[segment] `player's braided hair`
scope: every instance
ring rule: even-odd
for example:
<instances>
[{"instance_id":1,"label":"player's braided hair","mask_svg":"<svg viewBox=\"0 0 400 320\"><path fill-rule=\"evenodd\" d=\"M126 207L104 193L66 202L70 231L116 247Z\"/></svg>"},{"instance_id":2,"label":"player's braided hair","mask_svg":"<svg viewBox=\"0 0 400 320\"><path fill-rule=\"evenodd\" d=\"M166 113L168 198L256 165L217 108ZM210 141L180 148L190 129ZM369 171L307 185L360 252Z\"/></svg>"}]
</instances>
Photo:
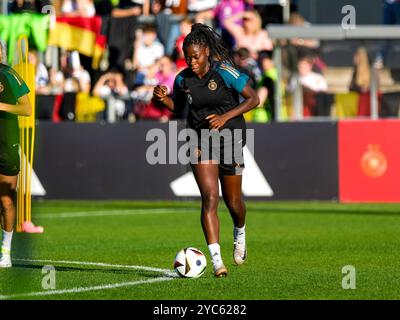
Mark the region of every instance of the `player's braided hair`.
<instances>
[{"instance_id":1,"label":"player's braided hair","mask_svg":"<svg viewBox=\"0 0 400 320\"><path fill-rule=\"evenodd\" d=\"M209 48L210 52L210 61L219 61L227 63L234 65L232 57L230 51L224 42L219 34L215 32L212 28L206 25L199 23L197 23L192 26L191 31L184 40L183 45L184 49L191 45L197 45Z\"/></svg>"}]
</instances>

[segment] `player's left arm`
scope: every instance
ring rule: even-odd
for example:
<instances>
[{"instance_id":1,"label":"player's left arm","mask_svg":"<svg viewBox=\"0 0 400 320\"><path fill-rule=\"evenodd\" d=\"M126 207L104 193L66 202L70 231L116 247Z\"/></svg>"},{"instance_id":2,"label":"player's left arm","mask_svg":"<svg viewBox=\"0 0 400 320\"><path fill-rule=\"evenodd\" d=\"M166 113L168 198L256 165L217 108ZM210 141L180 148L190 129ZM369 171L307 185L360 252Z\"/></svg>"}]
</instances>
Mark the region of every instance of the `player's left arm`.
<instances>
[{"instance_id":1,"label":"player's left arm","mask_svg":"<svg viewBox=\"0 0 400 320\"><path fill-rule=\"evenodd\" d=\"M236 107L222 115L212 114L205 118L209 120L210 129L218 129L222 127L227 121L238 116L242 115L247 112L256 107L260 104L260 100L257 94L247 82L247 83L241 93L241 94L244 99L245 100Z\"/></svg>"},{"instance_id":2,"label":"player's left arm","mask_svg":"<svg viewBox=\"0 0 400 320\"><path fill-rule=\"evenodd\" d=\"M29 99L28 94L22 95L24 96L19 97L17 101L18 101L16 105L9 104L3 103L0 102L0 111L4 111L10 113L20 116L30 116L32 112L32 107Z\"/></svg>"}]
</instances>

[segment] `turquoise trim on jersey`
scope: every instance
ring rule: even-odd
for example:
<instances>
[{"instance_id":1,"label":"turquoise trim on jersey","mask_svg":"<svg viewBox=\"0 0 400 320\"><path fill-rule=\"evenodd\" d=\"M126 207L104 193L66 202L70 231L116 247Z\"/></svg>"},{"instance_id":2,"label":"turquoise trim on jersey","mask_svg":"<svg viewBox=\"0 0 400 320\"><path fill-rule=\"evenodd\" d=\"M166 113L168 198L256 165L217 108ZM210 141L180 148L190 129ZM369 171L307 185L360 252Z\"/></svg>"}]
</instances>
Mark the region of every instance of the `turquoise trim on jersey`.
<instances>
[{"instance_id":1,"label":"turquoise trim on jersey","mask_svg":"<svg viewBox=\"0 0 400 320\"><path fill-rule=\"evenodd\" d=\"M235 90L239 93L241 93L246 85L249 79L249 78L246 74L242 73L230 65L228 64L222 63L217 66L216 71L220 74L224 81L227 87Z\"/></svg>"},{"instance_id":2,"label":"turquoise trim on jersey","mask_svg":"<svg viewBox=\"0 0 400 320\"><path fill-rule=\"evenodd\" d=\"M176 85L180 88L182 88L182 83L184 80L184 76L183 78L182 73L183 72L179 73L176 77L175 81Z\"/></svg>"}]
</instances>

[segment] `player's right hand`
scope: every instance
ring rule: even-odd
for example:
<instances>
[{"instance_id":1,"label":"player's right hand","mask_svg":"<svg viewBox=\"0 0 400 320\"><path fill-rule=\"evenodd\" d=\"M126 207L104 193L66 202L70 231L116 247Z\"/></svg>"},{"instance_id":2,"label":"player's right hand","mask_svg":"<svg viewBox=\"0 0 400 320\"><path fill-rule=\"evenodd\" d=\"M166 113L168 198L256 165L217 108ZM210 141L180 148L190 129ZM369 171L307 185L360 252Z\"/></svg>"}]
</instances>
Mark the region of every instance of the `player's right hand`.
<instances>
[{"instance_id":1,"label":"player's right hand","mask_svg":"<svg viewBox=\"0 0 400 320\"><path fill-rule=\"evenodd\" d=\"M162 102L167 96L167 92L168 90L166 86L162 85L157 85L154 89L153 93L153 97L155 100L160 101Z\"/></svg>"}]
</instances>

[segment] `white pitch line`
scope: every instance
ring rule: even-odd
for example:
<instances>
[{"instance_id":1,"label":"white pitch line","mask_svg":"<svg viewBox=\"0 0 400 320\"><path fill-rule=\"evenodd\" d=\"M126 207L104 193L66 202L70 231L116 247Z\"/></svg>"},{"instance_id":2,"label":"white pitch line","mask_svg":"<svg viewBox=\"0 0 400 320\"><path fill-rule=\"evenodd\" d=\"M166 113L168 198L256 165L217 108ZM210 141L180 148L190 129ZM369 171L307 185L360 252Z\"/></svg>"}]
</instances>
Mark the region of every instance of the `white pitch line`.
<instances>
[{"instance_id":1,"label":"white pitch line","mask_svg":"<svg viewBox=\"0 0 400 320\"><path fill-rule=\"evenodd\" d=\"M69 264L87 266L93 266L111 268L131 269L140 270L150 271L155 272L159 272L171 277L177 275L172 271L168 269L157 268L137 265L126 265L114 264L98 262L74 261L60 260L56 260L34 259L14 258L13 261L30 262L36 263Z\"/></svg>"},{"instance_id":2,"label":"white pitch line","mask_svg":"<svg viewBox=\"0 0 400 320\"><path fill-rule=\"evenodd\" d=\"M78 293L92 291L97 291L125 287L134 286L142 284L152 283L172 280L179 278L173 270L158 268L134 265L125 265L96 262L77 261L59 260L39 259L35 259L13 258L14 261L28 262L43 263L62 264L103 267L110 268L115 268L143 270L148 271L159 272L163 274L163 276L152 279L127 282L86 287L81 287L68 289L43 291L6 295L0 295L0 300L15 299L25 297L30 297L54 295L73 293Z\"/></svg>"},{"instance_id":3,"label":"white pitch line","mask_svg":"<svg viewBox=\"0 0 400 320\"><path fill-rule=\"evenodd\" d=\"M159 214L175 212L180 213L190 211L195 211L193 210L199 211L195 208L172 208L170 209L140 209L120 210L98 211L73 212L52 213L46 214L43 213L33 214L33 218L47 219L70 218L88 217L109 216L121 216L130 215L153 214Z\"/></svg>"},{"instance_id":4,"label":"white pitch line","mask_svg":"<svg viewBox=\"0 0 400 320\"><path fill-rule=\"evenodd\" d=\"M1 300L13 299L25 297L32 297L41 296L56 295L72 293L79 293L91 291L95 291L111 289L133 286L150 283L160 282L165 281L169 281L175 279L171 277L157 277L159 278L152 279L127 282L111 284L101 285L89 287L81 287L68 289L58 290L54 290L42 291L26 293L7 295L0 295Z\"/></svg>"}]
</instances>

